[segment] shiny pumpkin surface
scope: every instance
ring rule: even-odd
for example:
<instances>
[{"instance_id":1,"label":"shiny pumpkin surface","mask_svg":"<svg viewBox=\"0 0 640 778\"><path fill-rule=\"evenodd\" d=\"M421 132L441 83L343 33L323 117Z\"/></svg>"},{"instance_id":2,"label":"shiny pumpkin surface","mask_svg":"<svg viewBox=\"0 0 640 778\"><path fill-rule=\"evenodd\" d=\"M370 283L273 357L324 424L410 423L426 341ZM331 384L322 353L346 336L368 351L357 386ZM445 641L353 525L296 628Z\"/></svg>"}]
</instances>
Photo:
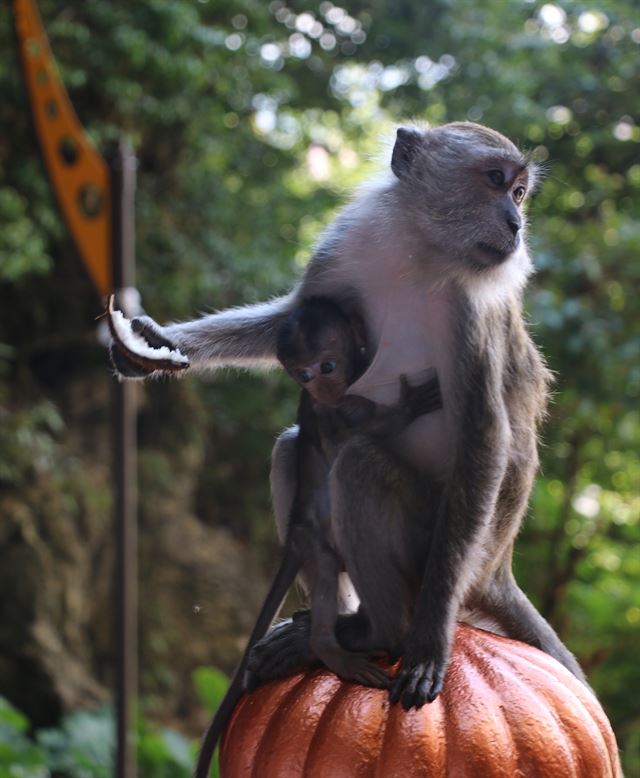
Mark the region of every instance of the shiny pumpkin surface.
<instances>
[{"instance_id":1,"label":"shiny pumpkin surface","mask_svg":"<svg viewBox=\"0 0 640 778\"><path fill-rule=\"evenodd\" d=\"M605 714L593 694L556 661L533 647L459 624L443 693L433 704L408 712L388 702L387 692L344 682L325 669L312 670L266 684L239 702L223 739L219 758L222 778L557 778L622 778L615 739Z\"/></svg>"}]
</instances>

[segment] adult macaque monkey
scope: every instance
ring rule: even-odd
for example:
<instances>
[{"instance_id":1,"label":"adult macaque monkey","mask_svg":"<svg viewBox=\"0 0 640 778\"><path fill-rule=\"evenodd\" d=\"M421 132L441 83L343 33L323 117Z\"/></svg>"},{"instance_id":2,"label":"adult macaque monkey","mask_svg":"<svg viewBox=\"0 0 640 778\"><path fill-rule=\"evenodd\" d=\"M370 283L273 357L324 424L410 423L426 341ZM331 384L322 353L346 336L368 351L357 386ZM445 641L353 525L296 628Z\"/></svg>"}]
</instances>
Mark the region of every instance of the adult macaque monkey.
<instances>
[{"instance_id":1,"label":"adult macaque monkey","mask_svg":"<svg viewBox=\"0 0 640 778\"><path fill-rule=\"evenodd\" d=\"M246 649L225 695L204 736L194 778L206 778L215 748L237 703L245 690L245 678L250 650L272 624L296 575L301 572L305 588L309 591L311 624L310 646L314 656L344 679L382 688L388 688L389 680L385 670L370 661L371 651L361 653L345 649L337 640L338 583L343 567L332 541L328 477L330 467L341 444L356 435L365 435L381 441L400 431L417 417L442 407L437 377L432 377L419 386L411 387L402 376L400 402L394 406L380 406L368 399L346 394L347 389L365 370L369 362L364 327L357 314L349 315L330 299L315 297L305 301L288 316L278 333L277 356L284 368L302 389L298 410L295 449L296 486L286 525L280 528L284 539L281 562L254 626Z\"/></svg>"},{"instance_id":2,"label":"adult macaque monkey","mask_svg":"<svg viewBox=\"0 0 640 778\"><path fill-rule=\"evenodd\" d=\"M287 296L268 303L224 311L197 320L161 327L148 318L133 321L134 327L151 345L178 348L190 360L191 370L226 365L247 366L274 363L277 330L292 308L311 295L357 301L375 354L369 368L348 391L386 405L396 402L401 374L412 383L425 368L436 368L443 398L443 410L418 418L384 448L369 439L348 440L338 454L330 473L331 513L338 531L334 540L370 622L372 646L382 637L389 650L402 650L404 662L391 687L391 699L408 709L434 699L442 689L456 619L466 620L541 647L583 680L578 663L518 587L511 573L512 546L526 507L537 464L536 429L545 410L548 373L523 324L521 294L532 265L524 241L525 224L522 205L535 179L535 168L505 136L475 123L456 123L424 130L399 128L391 162L392 177L365 188L327 229L299 285ZM251 666L258 679L277 675L310 655L308 619L300 618L278 625L263 642ZM273 478L275 508L293 500L295 473L291 468L291 437L283 438L276 449ZM422 489L423 511L410 514L397 494ZM359 614L343 617L338 638L350 648ZM146 371L119 355L115 363L122 374L138 377ZM428 554L416 554L416 539L432 532Z\"/></svg>"}]
</instances>

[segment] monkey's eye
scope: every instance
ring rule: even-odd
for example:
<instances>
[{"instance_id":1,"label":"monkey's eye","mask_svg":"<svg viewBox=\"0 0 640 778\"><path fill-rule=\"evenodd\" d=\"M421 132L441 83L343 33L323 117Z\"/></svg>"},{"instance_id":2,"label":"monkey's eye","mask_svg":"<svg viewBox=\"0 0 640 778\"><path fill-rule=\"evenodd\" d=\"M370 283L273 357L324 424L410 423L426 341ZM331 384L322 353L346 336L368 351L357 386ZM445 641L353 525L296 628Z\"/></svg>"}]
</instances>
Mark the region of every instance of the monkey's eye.
<instances>
[{"instance_id":1,"label":"monkey's eye","mask_svg":"<svg viewBox=\"0 0 640 778\"><path fill-rule=\"evenodd\" d=\"M487 172L487 175L492 184L497 187L503 186L505 182L505 176L502 170L496 169Z\"/></svg>"},{"instance_id":2,"label":"monkey's eye","mask_svg":"<svg viewBox=\"0 0 640 778\"><path fill-rule=\"evenodd\" d=\"M321 363L320 368L322 374L327 374L331 373L336 369L337 365L334 360L329 360Z\"/></svg>"},{"instance_id":3,"label":"monkey's eye","mask_svg":"<svg viewBox=\"0 0 640 778\"><path fill-rule=\"evenodd\" d=\"M513 193L513 197L516 203L520 204L524 198L526 193L526 190L524 186L519 186L514 189Z\"/></svg>"},{"instance_id":4,"label":"monkey's eye","mask_svg":"<svg viewBox=\"0 0 640 778\"><path fill-rule=\"evenodd\" d=\"M297 379L302 383L307 383L312 379L312 374L310 370L306 369L296 371Z\"/></svg>"}]
</instances>

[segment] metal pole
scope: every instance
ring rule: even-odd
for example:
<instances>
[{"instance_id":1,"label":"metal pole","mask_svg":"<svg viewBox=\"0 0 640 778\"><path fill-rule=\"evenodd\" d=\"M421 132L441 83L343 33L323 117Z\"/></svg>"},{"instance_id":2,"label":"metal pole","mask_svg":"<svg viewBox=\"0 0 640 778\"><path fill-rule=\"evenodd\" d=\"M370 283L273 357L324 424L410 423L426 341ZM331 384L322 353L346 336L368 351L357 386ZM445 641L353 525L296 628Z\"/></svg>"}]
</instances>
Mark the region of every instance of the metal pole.
<instances>
[{"instance_id":1,"label":"metal pole","mask_svg":"<svg viewBox=\"0 0 640 778\"><path fill-rule=\"evenodd\" d=\"M116 778L135 778L137 773L134 735L137 688L137 488L136 383L124 381L114 385L114 462L116 555L117 669L116 695L117 735ZM135 287L134 199L136 172L136 160L130 145L121 140L107 157L111 173L112 189L112 243L114 284L117 305L129 317L139 314L139 300Z\"/></svg>"}]
</instances>

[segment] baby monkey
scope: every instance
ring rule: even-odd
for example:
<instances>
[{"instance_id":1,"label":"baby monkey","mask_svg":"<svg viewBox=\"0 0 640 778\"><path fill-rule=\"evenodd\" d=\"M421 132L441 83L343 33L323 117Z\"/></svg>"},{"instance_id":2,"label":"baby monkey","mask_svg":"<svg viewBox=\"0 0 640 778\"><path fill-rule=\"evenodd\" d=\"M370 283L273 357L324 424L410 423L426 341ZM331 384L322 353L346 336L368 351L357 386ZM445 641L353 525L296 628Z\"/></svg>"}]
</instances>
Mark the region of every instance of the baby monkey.
<instances>
[{"instance_id":1,"label":"baby monkey","mask_svg":"<svg viewBox=\"0 0 640 778\"><path fill-rule=\"evenodd\" d=\"M439 384L435 375L420 386L410 387L404 376L400 379L400 398L395 406L382 406L366 398L346 394L348 387L364 373L369 363L364 323L355 313L348 313L327 297L310 297L291 312L277 334L277 357L287 372L302 388L297 415L296 473L297 481L280 564L230 686L204 737L195 776L206 778L215 747L245 687L254 688L260 679L247 674L248 659L252 649L271 626L295 577L300 574L311 601L311 646L314 656L342 678L377 687L388 687L387 674L369 659L371 655L347 650L340 645L336 635L339 575L344 569L332 539L329 487L329 472L340 445L354 435L389 437L400 433L413 419L442 407Z\"/></svg>"},{"instance_id":2,"label":"baby monkey","mask_svg":"<svg viewBox=\"0 0 640 778\"><path fill-rule=\"evenodd\" d=\"M296 445L296 487L289 517L285 546L301 562L301 579L310 596L311 624L310 646L314 655L341 678L372 686L384 687L389 682L386 674L364 654L346 650L340 644L336 635L339 593L338 589L339 575L344 569L332 536L329 473L341 444L355 435L387 438L398 434L416 418L442 407L437 377L412 388L403 375L400 380L400 399L393 407L380 405L367 398L347 394L348 388L363 374L369 363L364 324L355 313L348 314L329 298L311 297L292 312L279 331L277 342L277 357L287 372L302 388L297 417L298 433Z\"/></svg>"},{"instance_id":3,"label":"baby monkey","mask_svg":"<svg viewBox=\"0 0 640 778\"><path fill-rule=\"evenodd\" d=\"M354 434L389 436L396 434L417 417L442 407L439 384L435 373L426 383L411 387L403 375L400 379L400 398L396 405L384 406L364 397L346 394L348 389L366 370L370 362L363 320L354 312L347 312L330 298L317 296L308 298L289 315L278 332L276 354L283 367L302 389L297 415L297 423L306 442L299 444L298 458L304 458L308 448L315 446L324 451L326 460L332 461L335 447Z\"/></svg>"}]
</instances>

